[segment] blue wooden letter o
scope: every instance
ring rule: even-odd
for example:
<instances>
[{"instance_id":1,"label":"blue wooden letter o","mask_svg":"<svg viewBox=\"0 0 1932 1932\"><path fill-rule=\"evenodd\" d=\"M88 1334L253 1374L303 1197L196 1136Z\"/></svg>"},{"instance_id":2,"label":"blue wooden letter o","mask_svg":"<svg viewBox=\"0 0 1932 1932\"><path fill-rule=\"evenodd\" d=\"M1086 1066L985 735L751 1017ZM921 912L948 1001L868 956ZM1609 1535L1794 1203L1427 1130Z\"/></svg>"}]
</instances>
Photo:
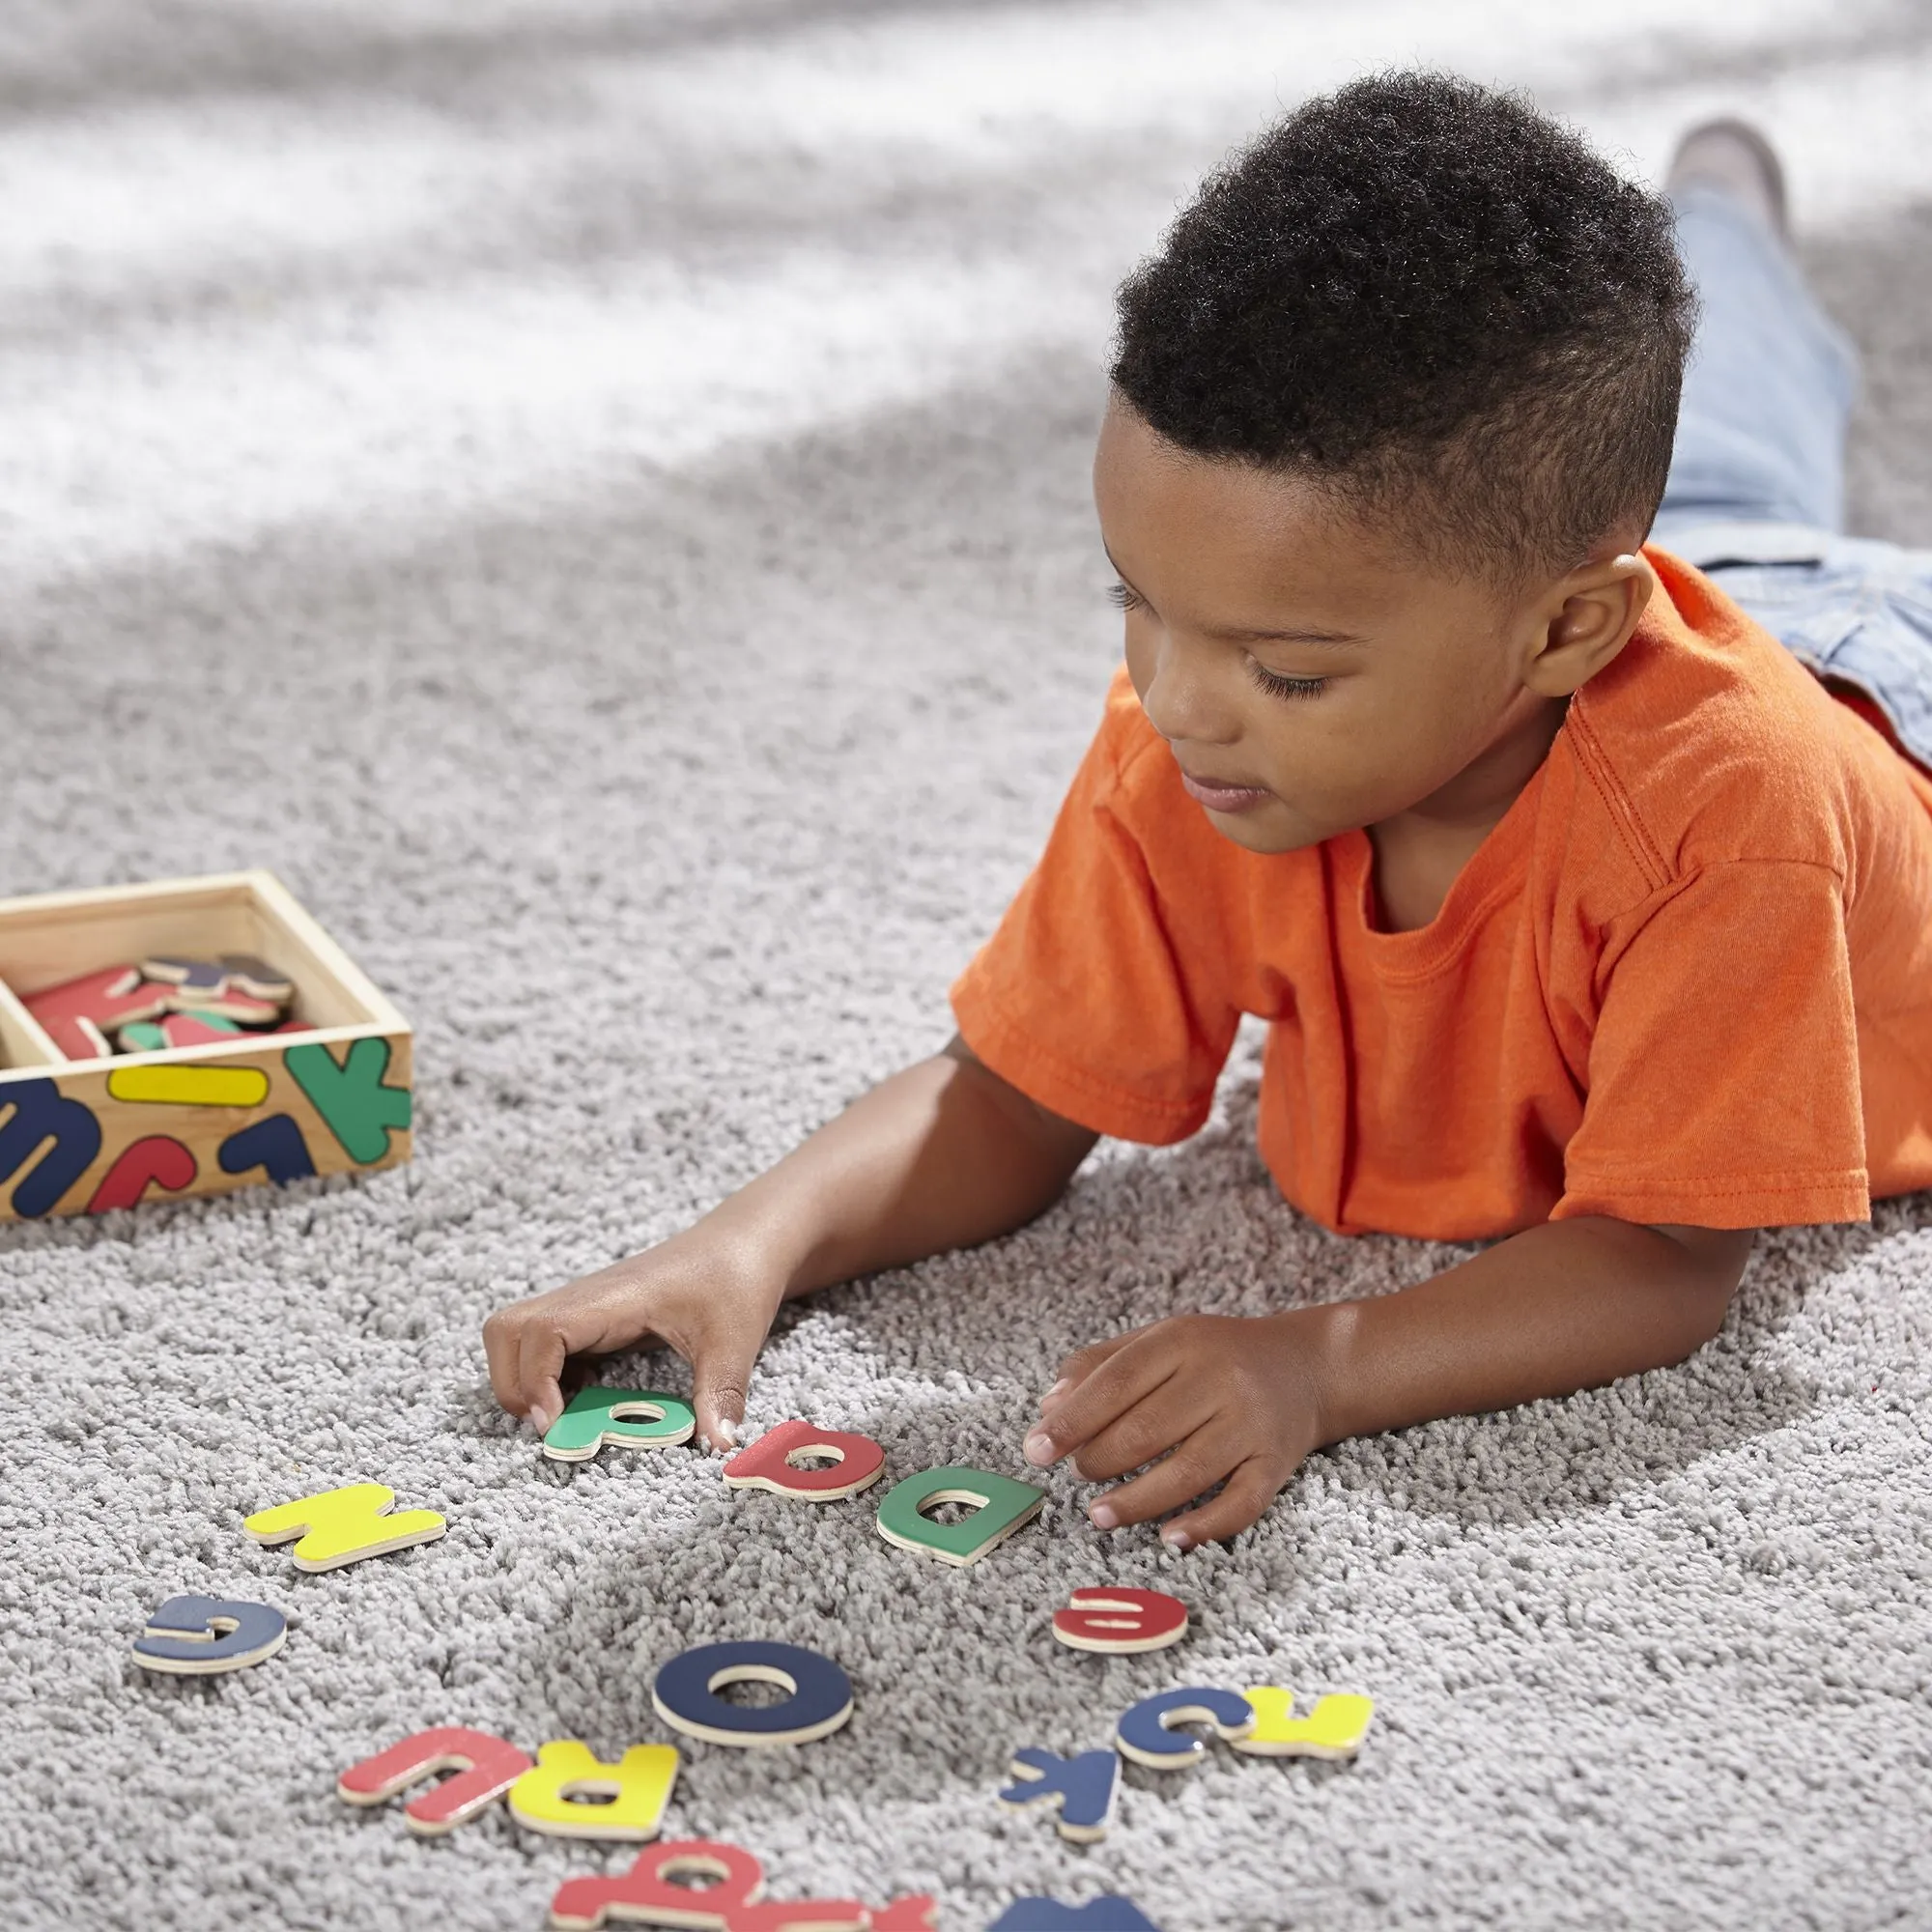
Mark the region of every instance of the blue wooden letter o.
<instances>
[{"instance_id":1,"label":"blue wooden letter o","mask_svg":"<svg viewBox=\"0 0 1932 1932\"><path fill-rule=\"evenodd\" d=\"M714 1742L748 1747L787 1745L818 1739L842 1726L852 1712L852 1685L845 1671L834 1661L809 1649L777 1642L748 1640L699 1646L681 1653L662 1665L652 1688L653 1705L666 1722L686 1733ZM744 1679L777 1683L790 1693L781 1702L760 1708L736 1704L718 1694L720 1686Z\"/></svg>"}]
</instances>

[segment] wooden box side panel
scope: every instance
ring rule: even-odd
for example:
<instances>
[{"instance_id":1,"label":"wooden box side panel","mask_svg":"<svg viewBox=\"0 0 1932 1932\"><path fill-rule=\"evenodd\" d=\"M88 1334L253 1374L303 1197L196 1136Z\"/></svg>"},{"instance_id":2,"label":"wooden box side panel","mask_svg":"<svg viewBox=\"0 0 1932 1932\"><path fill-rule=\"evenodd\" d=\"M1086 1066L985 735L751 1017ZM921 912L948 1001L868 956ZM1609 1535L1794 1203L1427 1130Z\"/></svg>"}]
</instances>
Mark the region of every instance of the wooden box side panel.
<instances>
[{"instance_id":1,"label":"wooden box side panel","mask_svg":"<svg viewBox=\"0 0 1932 1932\"><path fill-rule=\"evenodd\" d=\"M68 1064L52 1041L13 993L0 980L0 1068L61 1065Z\"/></svg>"},{"instance_id":2,"label":"wooden box side panel","mask_svg":"<svg viewBox=\"0 0 1932 1932\"><path fill-rule=\"evenodd\" d=\"M263 949L298 980L297 1015L323 1027L367 1024L390 1031L408 1031L404 1017L272 873L264 870L246 874L254 912L263 927ZM298 991L305 982L320 989L314 1008L307 1008ZM330 1004L326 1011L320 1002L325 996Z\"/></svg>"},{"instance_id":3,"label":"wooden box side panel","mask_svg":"<svg viewBox=\"0 0 1932 1932\"><path fill-rule=\"evenodd\" d=\"M63 1065L39 1075L22 1068L0 1080L0 1221L98 1211L149 1199L219 1193L258 1182L390 1167L410 1158L412 1041L408 1032L362 1027L315 1036L271 1037L242 1053L212 1049Z\"/></svg>"}]
</instances>

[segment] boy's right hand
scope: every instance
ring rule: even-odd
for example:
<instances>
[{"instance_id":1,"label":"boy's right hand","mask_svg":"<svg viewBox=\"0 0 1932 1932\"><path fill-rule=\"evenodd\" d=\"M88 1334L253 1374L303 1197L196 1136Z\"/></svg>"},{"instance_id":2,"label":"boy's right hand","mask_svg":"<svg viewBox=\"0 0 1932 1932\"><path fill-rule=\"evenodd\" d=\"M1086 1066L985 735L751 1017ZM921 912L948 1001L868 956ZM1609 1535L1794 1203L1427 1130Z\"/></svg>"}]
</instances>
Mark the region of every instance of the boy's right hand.
<instances>
[{"instance_id":1,"label":"boy's right hand","mask_svg":"<svg viewBox=\"0 0 1932 1932\"><path fill-rule=\"evenodd\" d=\"M1025 1224L1056 1200L1096 1139L1094 1132L1049 1113L985 1066L957 1039L882 1083L693 1226L656 1248L493 1315L483 1329L492 1384L502 1406L545 1431L564 1407L560 1378L571 1355L627 1349L654 1336L692 1362L698 1432L712 1448L733 1448L751 1373L772 1321L784 1298L984 1241Z\"/></svg>"},{"instance_id":2,"label":"boy's right hand","mask_svg":"<svg viewBox=\"0 0 1932 1932\"><path fill-rule=\"evenodd\" d=\"M698 1435L707 1447L733 1448L753 1364L783 1295L783 1285L733 1254L728 1246L687 1234L590 1275L504 1308L487 1319L483 1332L492 1388L502 1406L543 1434L564 1408L560 1378L569 1356L625 1350L653 1335L692 1364Z\"/></svg>"}]
</instances>

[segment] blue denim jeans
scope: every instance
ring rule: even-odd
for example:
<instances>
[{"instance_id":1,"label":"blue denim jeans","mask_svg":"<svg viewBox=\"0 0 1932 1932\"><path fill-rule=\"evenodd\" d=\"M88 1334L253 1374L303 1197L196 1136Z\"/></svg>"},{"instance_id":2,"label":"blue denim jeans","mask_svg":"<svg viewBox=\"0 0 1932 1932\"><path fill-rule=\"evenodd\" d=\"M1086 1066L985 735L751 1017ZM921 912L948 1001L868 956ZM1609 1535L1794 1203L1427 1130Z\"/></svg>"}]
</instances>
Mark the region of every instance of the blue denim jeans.
<instances>
[{"instance_id":1,"label":"blue denim jeans","mask_svg":"<svg viewBox=\"0 0 1932 1932\"><path fill-rule=\"evenodd\" d=\"M1847 421L1857 387L1856 355L1847 339L1821 312L1781 242L1719 190L1694 186L1677 198L1679 245L1703 305L1697 339L1687 370L1672 467L1651 540L1704 571L1817 674L1848 680L1872 696L1918 761L1932 766L1932 553L1843 535L1843 453Z\"/></svg>"}]
</instances>

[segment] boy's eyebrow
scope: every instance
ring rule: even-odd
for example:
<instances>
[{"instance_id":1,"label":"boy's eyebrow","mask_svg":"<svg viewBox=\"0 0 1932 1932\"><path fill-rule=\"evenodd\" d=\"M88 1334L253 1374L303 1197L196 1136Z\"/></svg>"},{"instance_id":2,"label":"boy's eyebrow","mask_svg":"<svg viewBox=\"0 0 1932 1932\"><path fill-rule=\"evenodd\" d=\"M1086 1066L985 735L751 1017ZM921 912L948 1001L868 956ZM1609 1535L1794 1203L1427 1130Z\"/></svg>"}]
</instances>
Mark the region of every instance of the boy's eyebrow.
<instances>
[{"instance_id":1,"label":"boy's eyebrow","mask_svg":"<svg viewBox=\"0 0 1932 1932\"><path fill-rule=\"evenodd\" d=\"M1280 642L1325 648L1351 649L1360 647L1366 640L1353 635L1308 629L1269 629L1216 628L1206 631L1206 635L1218 640L1236 643Z\"/></svg>"},{"instance_id":2,"label":"boy's eyebrow","mask_svg":"<svg viewBox=\"0 0 1932 1932\"><path fill-rule=\"evenodd\" d=\"M1310 628L1209 628L1205 634L1217 640L1235 643L1278 642L1324 648L1350 649L1360 647L1366 640L1355 635ZM1103 545L1103 551L1121 582L1130 589L1136 588Z\"/></svg>"}]
</instances>

